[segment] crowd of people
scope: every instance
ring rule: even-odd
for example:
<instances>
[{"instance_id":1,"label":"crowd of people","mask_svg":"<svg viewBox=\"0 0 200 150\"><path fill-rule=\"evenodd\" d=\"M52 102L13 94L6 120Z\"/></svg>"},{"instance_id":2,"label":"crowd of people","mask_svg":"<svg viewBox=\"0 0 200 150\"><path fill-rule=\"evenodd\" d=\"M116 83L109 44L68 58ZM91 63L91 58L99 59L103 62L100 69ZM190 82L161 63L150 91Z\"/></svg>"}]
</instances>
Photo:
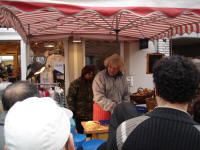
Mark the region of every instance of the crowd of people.
<instances>
[{"instance_id":1,"label":"crowd of people","mask_svg":"<svg viewBox=\"0 0 200 150\"><path fill-rule=\"evenodd\" d=\"M86 66L82 69L82 73L80 77L72 82L68 90L66 107L72 111L78 133L83 133L83 129L81 125L81 121L98 120L110 120L108 140L98 148L104 150L127 150L131 149L138 150L195 150L200 149L200 103L198 100L194 105L193 116L186 112L189 104L195 97L199 87L200 77L200 72L192 62L181 56L172 56L164 58L156 62L153 69L153 79L156 98L158 106L151 112L144 115L139 115L134 105L130 104L130 98L127 81L123 73L124 64L119 55L115 54L105 60L105 69L95 75L94 67ZM75 150L72 134L70 132L70 118L64 109L57 105L55 101L50 98L39 98L36 87L31 83L23 81L6 85L2 93L2 102L4 110L0 117L0 149L15 150L30 150L34 149L41 150Z\"/></svg>"},{"instance_id":2,"label":"crowd of people","mask_svg":"<svg viewBox=\"0 0 200 150\"><path fill-rule=\"evenodd\" d=\"M200 126L197 122L193 121L192 117L187 113L188 104L195 98L196 93L199 86L200 76L199 72L194 64L182 57L178 56L173 56L166 58L162 59L154 65L153 74L153 78L155 89L156 98L158 106L151 113L141 116L132 118L121 123L117 128L114 134L114 138L111 139L107 146L109 150L114 150L119 149L130 150L134 148L136 150L179 150L195 150L200 148Z\"/></svg>"}]
</instances>

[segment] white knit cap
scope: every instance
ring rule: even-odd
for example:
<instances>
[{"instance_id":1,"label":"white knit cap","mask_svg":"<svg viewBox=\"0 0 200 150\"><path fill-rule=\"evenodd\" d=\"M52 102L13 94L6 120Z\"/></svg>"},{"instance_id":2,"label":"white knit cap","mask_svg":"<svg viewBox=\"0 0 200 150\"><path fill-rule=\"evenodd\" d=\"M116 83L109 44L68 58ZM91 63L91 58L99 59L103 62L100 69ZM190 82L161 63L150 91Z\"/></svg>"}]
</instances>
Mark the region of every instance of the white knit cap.
<instances>
[{"instance_id":1,"label":"white knit cap","mask_svg":"<svg viewBox=\"0 0 200 150\"><path fill-rule=\"evenodd\" d=\"M5 129L5 135L6 145L8 150L61 150L64 146L68 139L70 131L70 125L69 118L66 113L62 108L58 106L54 100L48 97L40 98L35 97L31 97L23 101L17 102L9 111L6 117L5 122L4 131Z\"/></svg>"}]
</instances>

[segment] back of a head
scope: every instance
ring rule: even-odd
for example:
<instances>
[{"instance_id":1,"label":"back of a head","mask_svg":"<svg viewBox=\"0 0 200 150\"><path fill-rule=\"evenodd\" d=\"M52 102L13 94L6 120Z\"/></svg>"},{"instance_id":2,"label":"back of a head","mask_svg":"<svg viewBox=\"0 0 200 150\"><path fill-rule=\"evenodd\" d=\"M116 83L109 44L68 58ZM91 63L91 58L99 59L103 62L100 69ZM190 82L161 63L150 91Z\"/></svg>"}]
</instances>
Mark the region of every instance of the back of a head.
<instances>
[{"instance_id":1,"label":"back of a head","mask_svg":"<svg viewBox=\"0 0 200 150\"><path fill-rule=\"evenodd\" d=\"M70 125L69 118L66 113L64 109L57 105L55 101L48 97L39 98L37 97L32 97L22 101L18 102L9 110L5 120L5 126L4 126L6 146L8 150L61 150L65 145L68 139L70 132Z\"/></svg>"},{"instance_id":2,"label":"back of a head","mask_svg":"<svg viewBox=\"0 0 200 150\"><path fill-rule=\"evenodd\" d=\"M5 90L2 97L2 102L4 110L8 111L17 101L21 101L27 98L31 97L38 96L38 94L36 86L31 83L24 81L18 81L20 82L16 82L8 86Z\"/></svg>"},{"instance_id":3,"label":"back of a head","mask_svg":"<svg viewBox=\"0 0 200 150\"><path fill-rule=\"evenodd\" d=\"M153 70L153 77L156 89L156 94L161 97L165 100L170 102L173 103L183 103L191 101L195 96L197 91L200 79L200 75L199 72L194 64L190 61L183 57L179 56L172 56L160 60L155 63Z\"/></svg>"}]
</instances>

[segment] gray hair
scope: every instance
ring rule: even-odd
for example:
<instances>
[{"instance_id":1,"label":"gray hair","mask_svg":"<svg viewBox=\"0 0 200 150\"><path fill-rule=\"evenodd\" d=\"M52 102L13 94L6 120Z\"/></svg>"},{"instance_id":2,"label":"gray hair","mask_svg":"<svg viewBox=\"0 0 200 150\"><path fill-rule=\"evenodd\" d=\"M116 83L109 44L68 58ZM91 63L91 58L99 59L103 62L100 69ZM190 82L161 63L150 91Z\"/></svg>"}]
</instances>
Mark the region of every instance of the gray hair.
<instances>
[{"instance_id":1,"label":"gray hair","mask_svg":"<svg viewBox=\"0 0 200 150\"><path fill-rule=\"evenodd\" d=\"M119 55L115 53L115 54L112 55L106 58L104 62L104 66L107 67L110 65L112 65L120 68L118 69L121 71L125 70L124 69L124 63L122 59Z\"/></svg>"},{"instance_id":2,"label":"gray hair","mask_svg":"<svg viewBox=\"0 0 200 150\"><path fill-rule=\"evenodd\" d=\"M39 95L37 89L35 85L26 81L19 81L9 85L4 91L2 98L2 102L4 110L8 111L17 101L22 101L27 98L32 97L36 97L34 96L38 97Z\"/></svg>"}]
</instances>

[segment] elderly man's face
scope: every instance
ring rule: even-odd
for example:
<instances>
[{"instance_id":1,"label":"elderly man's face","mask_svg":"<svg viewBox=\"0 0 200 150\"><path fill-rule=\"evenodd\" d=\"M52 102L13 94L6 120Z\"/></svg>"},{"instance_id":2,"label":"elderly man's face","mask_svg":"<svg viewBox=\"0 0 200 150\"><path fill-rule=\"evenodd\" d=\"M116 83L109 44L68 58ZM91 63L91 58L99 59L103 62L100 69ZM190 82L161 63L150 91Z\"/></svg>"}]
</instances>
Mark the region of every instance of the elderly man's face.
<instances>
[{"instance_id":1,"label":"elderly man's face","mask_svg":"<svg viewBox=\"0 0 200 150\"><path fill-rule=\"evenodd\" d=\"M118 74L119 72L119 68L120 67L116 66L110 64L108 67L108 72L110 76L114 76Z\"/></svg>"}]
</instances>

